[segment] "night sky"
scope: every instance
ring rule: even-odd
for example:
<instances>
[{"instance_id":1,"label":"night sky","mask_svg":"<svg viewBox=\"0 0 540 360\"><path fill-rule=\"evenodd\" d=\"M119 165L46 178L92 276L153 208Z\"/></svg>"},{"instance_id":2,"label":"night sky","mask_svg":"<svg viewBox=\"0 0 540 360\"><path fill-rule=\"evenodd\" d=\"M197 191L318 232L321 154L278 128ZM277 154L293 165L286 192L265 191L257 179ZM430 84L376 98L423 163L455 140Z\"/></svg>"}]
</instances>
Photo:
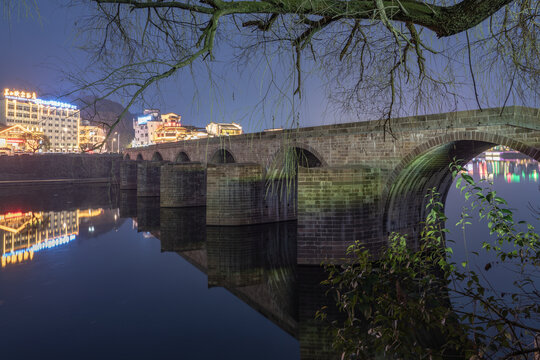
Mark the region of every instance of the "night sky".
<instances>
[{"instance_id":1,"label":"night sky","mask_svg":"<svg viewBox=\"0 0 540 360\"><path fill-rule=\"evenodd\" d=\"M76 21L91 14L93 10L88 4L79 6L67 6L65 1L49 0L45 2L39 2L39 20L33 11L31 16L26 16L23 11L10 17L4 12L0 26L1 40L4 49L0 61L0 86L37 92L40 98L55 98L71 91L75 86L67 80L67 73L75 73L89 64L88 55L79 48L83 44L82 37L77 32ZM211 121L234 121L243 125L245 129L250 130L283 126L276 116L261 113L262 87L257 75L260 70L238 72L230 70L224 62L217 59L215 67L226 72L222 79L216 78L218 86L209 86L207 73L197 74L195 87L191 77L176 76L160 83L159 89L154 88L146 93L146 104L138 103L129 110L132 114L139 114L146 107L159 108L163 113L174 112L182 115L184 124L204 126ZM336 122L333 115L326 111L327 106L321 84L308 79L303 104L297 105L303 126ZM125 104L126 99L112 96L111 100ZM70 101L77 97L71 96L63 100ZM269 113L273 109L266 109Z\"/></svg>"},{"instance_id":2,"label":"night sky","mask_svg":"<svg viewBox=\"0 0 540 360\"><path fill-rule=\"evenodd\" d=\"M67 80L66 74L75 74L89 64L88 55L78 48L84 44L84 34L78 34L77 22L93 13L92 6L86 2L77 6L68 6L65 1L57 0L39 1L39 19L33 11L31 16L26 16L23 10L8 17L4 9L0 30L3 49L0 61L0 86L36 91L41 98L56 98L72 90L76 87ZM139 114L146 107L159 108L163 113L174 112L182 115L184 124L204 126L211 121L237 122L243 125L245 130L251 131L283 126L290 127L290 123L283 122L287 115L273 109L270 103L263 100L268 78L268 70L260 64L248 65L247 69L239 69L228 65L231 54L227 48L219 52L214 63L216 86L211 86L206 72L196 73L194 81L190 76L175 76L160 83L159 88L153 87L145 94L146 104L138 103L131 107L130 113ZM327 99L322 81L316 73L304 78L304 90L301 102L295 99L294 112L299 118L300 126L346 122L379 118L376 114L368 114L363 119L334 109ZM470 95L471 101L458 104L459 109L477 108ZM458 91L463 94L472 94L470 88L464 87ZM125 104L126 100L115 96L110 99ZM72 101L77 97L73 95L63 100ZM285 89L289 94L294 89ZM284 56L280 60L290 61Z\"/></svg>"}]
</instances>

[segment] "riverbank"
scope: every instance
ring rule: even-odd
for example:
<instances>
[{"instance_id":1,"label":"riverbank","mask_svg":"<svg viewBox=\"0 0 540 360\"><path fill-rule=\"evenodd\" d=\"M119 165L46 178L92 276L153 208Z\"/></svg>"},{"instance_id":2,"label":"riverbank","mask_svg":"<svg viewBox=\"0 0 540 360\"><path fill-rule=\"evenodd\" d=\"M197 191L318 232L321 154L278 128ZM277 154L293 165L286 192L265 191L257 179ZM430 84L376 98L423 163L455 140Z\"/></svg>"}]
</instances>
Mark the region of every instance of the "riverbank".
<instances>
[{"instance_id":1,"label":"riverbank","mask_svg":"<svg viewBox=\"0 0 540 360\"><path fill-rule=\"evenodd\" d=\"M122 159L121 154L34 154L30 155L10 156L0 156L0 187L16 185L59 184L94 183L116 182L119 177L119 164Z\"/></svg>"}]
</instances>

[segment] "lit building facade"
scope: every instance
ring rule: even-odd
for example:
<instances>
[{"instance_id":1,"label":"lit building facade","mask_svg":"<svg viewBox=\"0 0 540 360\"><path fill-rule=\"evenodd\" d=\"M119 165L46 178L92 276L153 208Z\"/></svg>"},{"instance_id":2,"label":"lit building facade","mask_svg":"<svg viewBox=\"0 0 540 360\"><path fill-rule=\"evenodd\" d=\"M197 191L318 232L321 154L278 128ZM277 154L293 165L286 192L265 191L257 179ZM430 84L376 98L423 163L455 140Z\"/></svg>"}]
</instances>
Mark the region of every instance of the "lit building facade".
<instances>
[{"instance_id":1,"label":"lit building facade","mask_svg":"<svg viewBox=\"0 0 540 360\"><path fill-rule=\"evenodd\" d=\"M132 144L133 147L137 147L169 142L174 142L192 139L200 139L208 137L208 133L204 129L191 126L183 126L181 123L181 116L174 113L160 114L159 110L145 110L144 114L135 118L133 124L135 132L135 137ZM243 133L240 125L234 123L230 124L215 124L213 123L208 126L213 124L212 129L217 125L216 134L225 135L234 135Z\"/></svg>"},{"instance_id":2,"label":"lit building facade","mask_svg":"<svg viewBox=\"0 0 540 360\"><path fill-rule=\"evenodd\" d=\"M238 135L242 134L242 128L239 124L235 123L217 123L211 122L206 126L206 130L209 136L227 136Z\"/></svg>"},{"instance_id":3,"label":"lit building facade","mask_svg":"<svg viewBox=\"0 0 540 360\"><path fill-rule=\"evenodd\" d=\"M0 129L0 154L12 155L12 154L28 152L35 152L41 148L46 151L46 147L38 143L42 140L43 133L39 131L31 131L20 125L13 125Z\"/></svg>"},{"instance_id":4,"label":"lit building facade","mask_svg":"<svg viewBox=\"0 0 540 360\"><path fill-rule=\"evenodd\" d=\"M81 151L100 152L106 152L107 150L105 141L107 133L103 127L85 124L79 126L79 146ZM102 147L96 149L96 147L102 143Z\"/></svg>"},{"instance_id":5,"label":"lit building facade","mask_svg":"<svg viewBox=\"0 0 540 360\"><path fill-rule=\"evenodd\" d=\"M158 127L162 125L160 111L152 109L144 110L143 115L138 117L134 119L133 124L135 132L135 136L133 140L132 146L137 147L141 146L145 146L153 144L153 139L155 136L155 132Z\"/></svg>"},{"instance_id":6,"label":"lit building facade","mask_svg":"<svg viewBox=\"0 0 540 360\"><path fill-rule=\"evenodd\" d=\"M180 123L181 121L181 116L177 114L170 112L172 113L162 114L161 116L161 120L162 122L171 123Z\"/></svg>"},{"instance_id":7,"label":"lit building facade","mask_svg":"<svg viewBox=\"0 0 540 360\"><path fill-rule=\"evenodd\" d=\"M157 144L159 143L174 142L184 140L191 138L192 133L191 130L186 127L182 126L181 121L181 116L174 113L169 113L161 116L162 123L155 131L153 142Z\"/></svg>"},{"instance_id":8,"label":"lit building facade","mask_svg":"<svg viewBox=\"0 0 540 360\"><path fill-rule=\"evenodd\" d=\"M205 128L199 128L194 126L190 126L188 125L184 127L187 129L188 134L187 139L201 139L206 138L208 137L208 133L207 133Z\"/></svg>"},{"instance_id":9,"label":"lit building facade","mask_svg":"<svg viewBox=\"0 0 540 360\"><path fill-rule=\"evenodd\" d=\"M35 92L31 92L8 89L6 88L0 101L0 124L7 126L20 125L28 130L41 132L49 138L50 143L49 152L79 152L79 134L80 112L75 105L52 100L45 100L38 98Z\"/></svg>"},{"instance_id":10,"label":"lit building facade","mask_svg":"<svg viewBox=\"0 0 540 360\"><path fill-rule=\"evenodd\" d=\"M181 141L187 139L189 135L188 130L179 123L173 122L163 122L155 131L153 142L157 144L161 143Z\"/></svg>"}]
</instances>

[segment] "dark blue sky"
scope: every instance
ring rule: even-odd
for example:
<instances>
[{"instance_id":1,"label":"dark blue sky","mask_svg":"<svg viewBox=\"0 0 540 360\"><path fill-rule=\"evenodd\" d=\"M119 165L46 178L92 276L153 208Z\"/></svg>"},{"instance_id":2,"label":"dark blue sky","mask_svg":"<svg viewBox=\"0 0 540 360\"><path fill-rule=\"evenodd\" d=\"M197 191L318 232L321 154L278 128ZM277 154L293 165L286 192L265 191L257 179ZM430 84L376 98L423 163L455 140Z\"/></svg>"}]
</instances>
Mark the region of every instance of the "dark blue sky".
<instances>
[{"instance_id":1,"label":"dark blue sky","mask_svg":"<svg viewBox=\"0 0 540 360\"><path fill-rule=\"evenodd\" d=\"M296 96L293 112L290 103L281 108L264 97L270 73L264 64L258 64L254 61L243 70L229 64L232 54L229 48L221 49L212 65L216 72L216 86L211 86L206 71L195 72L195 80L184 73L161 82L159 88L152 88L146 93L147 107L160 108L162 112L173 112L183 115L183 123L202 126L211 121L239 122L249 131L273 127L290 126L290 112L298 115L301 126L354 121L379 118L378 114L368 114L363 118L337 111L330 106L323 88L323 83L317 75L305 76L303 80L304 89L301 104ZM75 73L89 64L88 55L77 48L84 44L84 34L78 34L76 23L92 12L88 4L68 7L63 0L38 1L40 18L25 16L24 12L7 17L4 12L0 27L1 41L4 50L0 59L0 86L35 90L43 98L59 96L74 88L66 79L65 72ZM476 108L470 88L462 87L456 91L472 99L458 104L458 109ZM138 103L129 110L135 114L140 113L145 105ZM285 94L292 94L293 88L283 87ZM126 100L113 96L112 100L122 103ZM279 58L282 62L292 60L285 55ZM286 104L293 97L288 95L282 99ZM282 68L278 66L273 69L279 73Z\"/></svg>"},{"instance_id":2,"label":"dark blue sky","mask_svg":"<svg viewBox=\"0 0 540 360\"><path fill-rule=\"evenodd\" d=\"M65 72L75 72L89 63L88 55L78 48L84 44L81 34L77 34L76 22L90 14L91 10L84 6L71 7L65 6L65 2L58 0L49 0L45 2L39 2L39 19L34 15L30 17L23 13L13 14L9 19L4 12L0 30L1 41L4 50L0 60L0 85L2 89L6 87L25 89L38 92L38 96L55 98L73 89L73 85L66 79ZM210 86L207 73L196 74L196 87L190 76L186 77L175 76L160 83L159 89L153 88L146 95L148 105L160 109L164 112L173 112L183 115L183 123L202 126L211 121L235 121L241 123L245 128L253 130L272 127L272 117L276 127L284 125L279 119L281 114L272 114L273 109L267 105L262 114L262 108L259 104L263 97L264 86L261 82L259 74L267 74L264 69L249 69L240 72L230 70L227 63L218 58L214 66L218 69L225 69L222 81L216 76L217 86ZM305 95L302 104L296 106L303 126L337 122L326 108L325 97L319 81L307 79ZM129 110L135 114L140 112L145 105L138 103ZM125 99L114 97L111 99L122 103Z\"/></svg>"}]
</instances>

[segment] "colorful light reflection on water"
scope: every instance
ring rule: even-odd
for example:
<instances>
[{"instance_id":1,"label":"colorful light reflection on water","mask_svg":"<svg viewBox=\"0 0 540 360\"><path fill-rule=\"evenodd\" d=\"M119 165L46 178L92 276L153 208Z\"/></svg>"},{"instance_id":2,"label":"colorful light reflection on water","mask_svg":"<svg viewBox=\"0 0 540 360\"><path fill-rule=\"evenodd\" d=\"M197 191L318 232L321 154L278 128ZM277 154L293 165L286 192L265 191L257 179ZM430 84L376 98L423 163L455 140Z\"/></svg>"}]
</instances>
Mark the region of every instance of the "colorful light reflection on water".
<instances>
[{"instance_id":1,"label":"colorful light reflection on water","mask_svg":"<svg viewBox=\"0 0 540 360\"><path fill-rule=\"evenodd\" d=\"M539 182L540 164L532 159L502 159L498 160L480 159L475 159L465 166L470 175L478 175L480 179L484 179L492 181L496 179L504 179L508 183L513 183L517 184L525 182L534 183Z\"/></svg>"}]
</instances>

